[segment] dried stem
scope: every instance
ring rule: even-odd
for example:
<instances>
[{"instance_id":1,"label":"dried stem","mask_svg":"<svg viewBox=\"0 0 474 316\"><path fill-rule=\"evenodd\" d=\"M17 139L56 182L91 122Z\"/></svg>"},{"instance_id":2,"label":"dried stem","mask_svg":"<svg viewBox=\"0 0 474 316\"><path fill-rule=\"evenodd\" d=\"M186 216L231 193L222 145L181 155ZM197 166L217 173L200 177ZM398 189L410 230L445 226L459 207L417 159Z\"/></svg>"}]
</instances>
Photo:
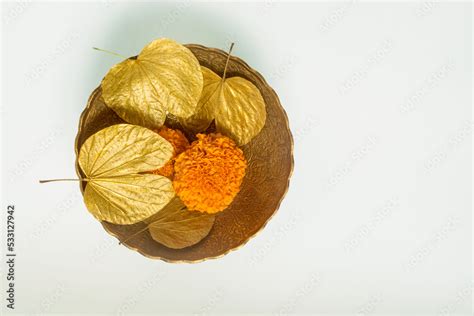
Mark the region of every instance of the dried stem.
<instances>
[{"instance_id":1,"label":"dried stem","mask_svg":"<svg viewBox=\"0 0 474 316\"><path fill-rule=\"evenodd\" d=\"M58 182L61 181L88 181L88 179L49 179L47 180L39 180L39 183Z\"/></svg>"},{"instance_id":2,"label":"dried stem","mask_svg":"<svg viewBox=\"0 0 474 316\"><path fill-rule=\"evenodd\" d=\"M125 59L129 58L122 55L108 50L102 49L95 47L92 48L95 50L96 50L107 53L113 55L124 58Z\"/></svg>"},{"instance_id":3,"label":"dried stem","mask_svg":"<svg viewBox=\"0 0 474 316\"><path fill-rule=\"evenodd\" d=\"M231 54L234 44L235 43L231 43L230 49L229 49L227 58L225 66L223 75L222 80L223 81L225 80L226 76L227 69Z\"/></svg>"},{"instance_id":4,"label":"dried stem","mask_svg":"<svg viewBox=\"0 0 474 316\"><path fill-rule=\"evenodd\" d=\"M149 225L146 226L146 227L138 231L127 237L123 240L119 241L119 245L120 245L126 242L136 236L148 229Z\"/></svg>"}]
</instances>

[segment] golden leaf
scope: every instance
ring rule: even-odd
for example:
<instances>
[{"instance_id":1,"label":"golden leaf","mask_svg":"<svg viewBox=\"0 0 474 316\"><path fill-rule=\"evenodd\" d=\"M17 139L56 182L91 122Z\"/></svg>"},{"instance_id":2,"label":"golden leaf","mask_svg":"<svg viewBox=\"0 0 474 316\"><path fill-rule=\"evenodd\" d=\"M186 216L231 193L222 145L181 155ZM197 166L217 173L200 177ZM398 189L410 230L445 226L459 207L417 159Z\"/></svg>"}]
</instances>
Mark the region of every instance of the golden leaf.
<instances>
[{"instance_id":1,"label":"golden leaf","mask_svg":"<svg viewBox=\"0 0 474 316\"><path fill-rule=\"evenodd\" d=\"M211 70L205 67L201 67L204 80L204 85L196 113L188 119L182 120L182 123L188 128L196 132L204 131L214 119L217 131L235 140L239 145L243 145L247 143L255 136L259 133L265 124L266 116L265 102L258 88L251 82L241 77L236 77L226 78L227 60L223 76L222 78Z\"/></svg>"},{"instance_id":2,"label":"golden leaf","mask_svg":"<svg viewBox=\"0 0 474 316\"><path fill-rule=\"evenodd\" d=\"M136 59L132 58L127 59L112 67L102 81L102 95L106 104L110 107L123 119L127 122L151 128L156 128L162 126L168 113L181 118L187 118L194 113L202 90L203 80L199 64L196 58L189 49L169 39L157 39L144 47Z\"/></svg>"},{"instance_id":3,"label":"golden leaf","mask_svg":"<svg viewBox=\"0 0 474 316\"><path fill-rule=\"evenodd\" d=\"M162 176L151 174L141 174L141 172L152 170L161 167L172 157L173 151L172 145L156 133L146 128L127 124L117 124L104 129L89 137L80 149L78 162L85 175L86 186L84 196L85 203L88 209L97 219L116 224L132 224L140 221L159 211L172 199L175 194L170 180Z\"/></svg>"},{"instance_id":4,"label":"golden leaf","mask_svg":"<svg viewBox=\"0 0 474 316\"><path fill-rule=\"evenodd\" d=\"M180 199L176 197L161 211L144 221L149 225L147 227L153 239L158 242L170 248L179 249L191 246L197 243L207 236L214 224L215 216L195 211L189 211Z\"/></svg>"}]
</instances>

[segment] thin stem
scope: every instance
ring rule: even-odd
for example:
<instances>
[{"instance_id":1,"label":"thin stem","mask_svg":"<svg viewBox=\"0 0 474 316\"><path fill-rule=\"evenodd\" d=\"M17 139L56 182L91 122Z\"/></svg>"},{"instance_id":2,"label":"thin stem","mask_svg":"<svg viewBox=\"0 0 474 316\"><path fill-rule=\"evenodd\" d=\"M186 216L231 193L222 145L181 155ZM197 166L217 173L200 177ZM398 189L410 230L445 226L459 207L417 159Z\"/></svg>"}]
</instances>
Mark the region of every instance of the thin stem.
<instances>
[{"instance_id":1,"label":"thin stem","mask_svg":"<svg viewBox=\"0 0 474 316\"><path fill-rule=\"evenodd\" d=\"M124 243L141 233L148 229L149 225L146 226L146 227L131 235L127 237L123 240L119 242L119 246L120 245Z\"/></svg>"},{"instance_id":2,"label":"thin stem","mask_svg":"<svg viewBox=\"0 0 474 316\"><path fill-rule=\"evenodd\" d=\"M88 181L88 179L50 179L48 180L39 180L39 183L58 182L59 181Z\"/></svg>"},{"instance_id":3,"label":"thin stem","mask_svg":"<svg viewBox=\"0 0 474 316\"><path fill-rule=\"evenodd\" d=\"M124 58L124 59L128 59L129 58L122 55L108 50L102 49L95 47L92 48L95 50L96 50L107 53L113 55Z\"/></svg>"},{"instance_id":4,"label":"thin stem","mask_svg":"<svg viewBox=\"0 0 474 316\"><path fill-rule=\"evenodd\" d=\"M223 81L225 80L226 76L227 69L231 54L234 44L235 43L231 43L231 44L228 54L225 66L223 75L222 80Z\"/></svg>"}]
</instances>

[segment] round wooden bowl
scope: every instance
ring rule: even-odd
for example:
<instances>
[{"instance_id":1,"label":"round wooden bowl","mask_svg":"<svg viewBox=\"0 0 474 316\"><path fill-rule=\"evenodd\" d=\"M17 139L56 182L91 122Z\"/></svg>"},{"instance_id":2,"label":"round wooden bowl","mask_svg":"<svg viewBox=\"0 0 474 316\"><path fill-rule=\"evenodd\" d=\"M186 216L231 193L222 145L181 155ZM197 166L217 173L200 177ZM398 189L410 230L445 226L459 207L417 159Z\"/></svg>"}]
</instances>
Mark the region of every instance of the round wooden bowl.
<instances>
[{"instance_id":1,"label":"round wooden bowl","mask_svg":"<svg viewBox=\"0 0 474 316\"><path fill-rule=\"evenodd\" d=\"M275 92L266 82L262 76L237 57L231 57L228 66L227 77L240 76L250 81L258 87L266 103L267 118L264 128L253 140L242 148L248 163L245 177L240 191L230 206L216 216L215 223L208 236L196 245L179 250L167 248L153 240L147 230L123 243L129 248L137 251L147 257L172 262L199 262L209 259L222 257L231 251L240 248L265 227L278 208L287 191L293 167L293 142L286 114ZM93 91L80 118L78 132L75 145L76 158L83 143L93 134L106 127L123 122L104 102L101 96L101 88L99 87ZM221 50L193 44L187 46L199 60L200 64L222 75L228 53ZM103 228L110 234L122 240L144 227L144 223L129 225L117 225L102 221ZM76 170L80 178L84 176L76 160ZM168 120L166 124L176 128L176 123ZM84 192L86 182L82 182L80 191Z\"/></svg>"}]
</instances>

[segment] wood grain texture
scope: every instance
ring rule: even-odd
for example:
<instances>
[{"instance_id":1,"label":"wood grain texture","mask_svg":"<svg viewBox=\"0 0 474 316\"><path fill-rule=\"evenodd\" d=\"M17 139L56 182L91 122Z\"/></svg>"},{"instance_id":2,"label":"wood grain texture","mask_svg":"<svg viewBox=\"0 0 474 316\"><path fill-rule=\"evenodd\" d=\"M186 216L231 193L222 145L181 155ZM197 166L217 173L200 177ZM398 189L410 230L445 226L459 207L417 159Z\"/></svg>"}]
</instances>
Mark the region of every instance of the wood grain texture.
<instances>
[{"instance_id":1,"label":"wood grain texture","mask_svg":"<svg viewBox=\"0 0 474 316\"><path fill-rule=\"evenodd\" d=\"M240 76L250 81L258 87L265 101L267 114L267 118L264 128L251 142L242 147L249 164L242 185L242 189L228 208L216 216L215 223L208 236L194 246L177 250L168 248L154 241L147 231L127 241L125 245L149 258L160 259L169 262L200 262L207 259L218 258L242 246L265 227L278 208L287 191L293 167L293 141L286 114L274 90L267 84L262 76L237 57L231 57L228 66L227 77ZM76 154L89 136L106 127L123 122L102 100L100 86L92 94L81 117L75 146ZM224 51L193 44L187 45L201 64L222 76L227 55ZM146 226L143 222L132 225L117 225L101 222L107 232L121 240ZM165 124L171 127L181 127L173 118L168 118ZM82 173L76 162L76 170L81 177ZM83 182L81 188L82 193L87 183Z\"/></svg>"}]
</instances>

